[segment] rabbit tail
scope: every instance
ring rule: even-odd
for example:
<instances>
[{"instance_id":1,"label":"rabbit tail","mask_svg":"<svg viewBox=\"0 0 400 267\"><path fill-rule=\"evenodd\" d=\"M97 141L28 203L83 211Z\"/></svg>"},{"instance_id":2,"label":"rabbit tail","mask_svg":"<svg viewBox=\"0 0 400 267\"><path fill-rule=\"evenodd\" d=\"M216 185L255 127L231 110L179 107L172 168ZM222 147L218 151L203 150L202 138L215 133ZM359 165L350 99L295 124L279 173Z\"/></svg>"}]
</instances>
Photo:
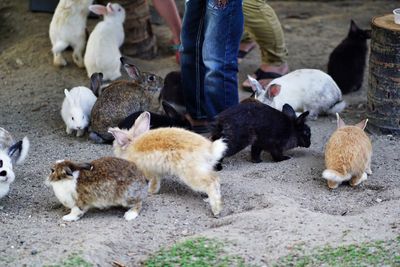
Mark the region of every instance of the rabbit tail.
<instances>
[{"instance_id":1,"label":"rabbit tail","mask_svg":"<svg viewBox=\"0 0 400 267\"><path fill-rule=\"evenodd\" d=\"M217 140L212 143L212 155L215 161L217 162L223 157L224 153L225 152L227 148L227 144L224 142L222 138Z\"/></svg>"},{"instance_id":2,"label":"rabbit tail","mask_svg":"<svg viewBox=\"0 0 400 267\"><path fill-rule=\"evenodd\" d=\"M29 139L26 137L24 137L22 141L22 143L20 155L17 161L16 160L16 164L19 164L23 162L28 154L29 149L30 145Z\"/></svg>"},{"instance_id":3,"label":"rabbit tail","mask_svg":"<svg viewBox=\"0 0 400 267\"><path fill-rule=\"evenodd\" d=\"M346 102L344 100L340 100L338 101L331 106L327 111L328 114L336 115L334 114L339 113L343 111L346 106Z\"/></svg>"},{"instance_id":4,"label":"rabbit tail","mask_svg":"<svg viewBox=\"0 0 400 267\"><path fill-rule=\"evenodd\" d=\"M341 182L346 181L350 179L351 178L351 174L349 174L343 175L338 172L334 170L328 169L327 169L323 171L322 176L324 178L327 180L333 181L339 183L343 183Z\"/></svg>"}]
</instances>

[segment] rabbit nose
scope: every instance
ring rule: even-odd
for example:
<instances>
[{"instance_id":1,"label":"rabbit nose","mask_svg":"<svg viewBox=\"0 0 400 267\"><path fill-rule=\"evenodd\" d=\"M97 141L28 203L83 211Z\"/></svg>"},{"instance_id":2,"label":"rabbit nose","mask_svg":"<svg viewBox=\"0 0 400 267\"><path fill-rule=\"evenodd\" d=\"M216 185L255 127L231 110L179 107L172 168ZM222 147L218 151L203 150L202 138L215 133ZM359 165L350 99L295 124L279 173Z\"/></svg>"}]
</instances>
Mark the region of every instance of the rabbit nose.
<instances>
[{"instance_id":1,"label":"rabbit nose","mask_svg":"<svg viewBox=\"0 0 400 267\"><path fill-rule=\"evenodd\" d=\"M4 170L0 172L0 176L6 176L7 174L8 173Z\"/></svg>"}]
</instances>

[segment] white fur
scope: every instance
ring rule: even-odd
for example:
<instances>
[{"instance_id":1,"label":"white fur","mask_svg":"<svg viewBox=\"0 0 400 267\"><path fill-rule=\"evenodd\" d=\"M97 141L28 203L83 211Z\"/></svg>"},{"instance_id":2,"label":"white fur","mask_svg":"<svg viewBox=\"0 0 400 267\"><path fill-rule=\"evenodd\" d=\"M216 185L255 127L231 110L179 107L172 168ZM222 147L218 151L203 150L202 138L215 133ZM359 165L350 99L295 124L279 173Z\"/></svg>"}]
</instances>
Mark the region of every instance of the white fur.
<instances>
[{"instance_id":1,"label":"white fur","mask_svg":"<svg viewBox=\"0 0 400 267\"><path fill-rule=\"evenodd\" d=\"M57 198L65 207L71 208L75 207L75 203L77 198L77 194L76 189L77 177L79 176L79 172L78 170L76 175L76 172L73 173L74 179L68 180L67 179L59 181L52 182L47 180L46 184L51 185Z\"/></svg>"},{"instance_id":2,"label":"white fur","mask_svg":"<svg viewBox=\"0 0 400 267\"><path fill-rule=\"evenodd\" d=\"M332 171L332 170L327 169L323 171L322 176L324 178L327 180L333 181L338 183L342 183L342 182L350 180L352 176L351 174L347 174L344 176L340 176L336 171Z\"/></svg>"},{"instance_id":3,"label":"white fur","mask_svg":"<svg viewBox=\"0 0 400 267\"><path fill-rule=\"evenodd\" d=\"M113 80L121 76L120 67L121 65L120 60L121 54L119 48L122 44L124 40L124 34L123 23L125 19L125 10L118 4L107 4L107 11L104 15L104 20L98 23L89 37L84 58L84 62L89 79L93 73L98 72L103 73L103 80ZM95 11L91 5L90 10Z\"/></svg>"},{"instance_id":4,"label":"white fur","mask_svg":"<svg viewBox=\"0 0 400 267\"><path fill-rule=\"evenodd\" d=\"M212 144L212 150L213 160L216 163L222 158L227 148L227 144L222 140L224 139L217 139L219 140L215 140Z\"/></svg>"},{"instance_id":5,"label":"white fur","mask_svg":"<svg viewBox=\"0 0 400 267\"><path fill-rule=\"evenodd\" d=\"M88 87L79 86L75 87L68 92L67 88L64 90L65 96L63 103L62 102L61 115L66 126L66 131L69 135L73 130L77 130L77 136L81 136L84 134L85 128L87 128L89 124L91 111L97 99L93 93Z\"/></svg>"},{"instance_id":6,"label":"white fur","mask_svg":"<svg viewBox=\"0 0 400 267\"><path fill-rule=\"evenodd\" d=\"M0 150L0 160L2 160L3 164L3 165L0 169L0 173L5 172L6 172L6 175L2 176L0 176L0 199L4 197L4 196L8 194L10 188L10 184L15 180L15 175L13 171L13 167L11 159L6 151Z\"/></svg>"},{"instance_id":7,"label":"white fur","mask_svg":"<svg viewBox=\"0 0 400 267\"><path fill-rule=\"evenodd\" d=\"M286 103L292 106L295 111L303 112L304 111L310 111L309 117L312 119L316 119L319 114L323 113L334 114L343 110L346 104L342 99L342 94L339 88L332 78L328 74L316 69L300 69L289 73L281 77L275 79L270 82L263 92L259 93L256 92L256 99L281 111L283 106ZM268 95L268 91L273 84L280 85L280 92L272 100Z\"/></svg>"},{"instance_id":8,"label":"white fur","mask_svg":"<svg viewBox=\"0 0 400 267\"><path fill-rule=\"evenodd\" d=\"M83 62L83 53L86 41L86 31L85 33L87 17L89 11L88 7L94 0L60 0L50 24L49 34L52 45L52 50L54 57L54 64L58 66L65 66L67 63L61 53L70 45L73 49L73 61L80 67L84 67Z\"/></svg>"},{"instance_id":9,"label":"white fur","mask_svg":"<svg viewBox=\"0 0 400 267\"><path fill-rule=\"evenodd\" d=\"M127 210L129 211L125 212L124 216L125 220L129 221L135 219L138 215L138 213L136 211L132 210Z\"/></svg>"}]
</instances>

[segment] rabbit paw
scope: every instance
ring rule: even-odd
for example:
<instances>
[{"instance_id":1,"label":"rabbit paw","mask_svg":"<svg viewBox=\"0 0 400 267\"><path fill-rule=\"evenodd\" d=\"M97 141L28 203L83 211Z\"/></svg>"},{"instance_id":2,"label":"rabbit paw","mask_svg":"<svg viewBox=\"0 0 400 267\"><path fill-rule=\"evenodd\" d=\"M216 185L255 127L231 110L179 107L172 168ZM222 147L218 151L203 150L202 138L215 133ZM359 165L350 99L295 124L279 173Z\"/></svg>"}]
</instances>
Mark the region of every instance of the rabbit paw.
<instances>
[{"instance_id":1,"label":"rabbit paw","mask_svg":"<svg viewBox=\"0 0 400 267\"><path fill-rule=\"evenodd\" d=\"M66 128L66 132L67 134L71 134L73 130L67 126Z\"/></svg>"},{"instance_id":2,"label":"rabbit paw","mask_svg":"<svg viewBox=\"0 0 400 267\"><path fill-rule=\"evenodd\" d=\"M78 129L76 135L78 137L79 137L83 136L85 131L82 129Z\"/></svg>"},{"instance_id":3,"label":"rabbit paw","mask_svg":"<svg viewBox=\"0 0 400 267\"><path fill-rule=\"evenodd\" d=\"M60 55L56 55L55 54L53 63L55 66L62 67L67 65L67 61L63 58L61 54Z\"/></svg>"},{"instance_id":4,"label":"rabbit paw","mask_svg":"<svg viewBox=\"0 0 400 267\"><path fill-rule=\"evenodd\" d=\"M138 215L137 211L131 210L127 210L129 211L125 212L124 216L125 220L129 221L135 219Z\"/></svg>"},{"instance_id":5,"label":"rabbit paw","mask_svg":"<svg viewBox=\"0 0 400 267\"><path fill-rule=\"evenodd\" d=\"M75 215L76 214L69 214L64 216L61 218L65 221L75 221L79 220L80 217Z\"/></svg>"}]
</instances>

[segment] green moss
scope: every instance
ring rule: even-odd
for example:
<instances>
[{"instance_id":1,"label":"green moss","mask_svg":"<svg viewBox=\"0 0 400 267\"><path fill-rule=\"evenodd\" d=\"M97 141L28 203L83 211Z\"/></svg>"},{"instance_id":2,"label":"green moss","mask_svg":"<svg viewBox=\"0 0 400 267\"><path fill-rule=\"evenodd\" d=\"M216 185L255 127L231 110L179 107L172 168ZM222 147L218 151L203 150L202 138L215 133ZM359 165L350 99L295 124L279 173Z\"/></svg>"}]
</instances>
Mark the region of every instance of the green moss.
<instances>
[{"instance_id":1,"label":"green moss","mask_svg":"<svg viewBox=\"0 0 400 267\"><path fill-rule=\"evenodd\" d=\"M47 265L47 267L92 267L93 265L82 258L79 254L74 253L72 254L60 264L52 265Z\"/></svg>"},{"instance_id":2,"label":"green moss","mask_svg":"<svg viewBox=\"0 0 400 267\"><path fill-rule=\"evenodd\" d=\"M168 249L162 249L145 261L143 266L152 267L156 267L160 266L165 267L179 266L184 267L206 267L210 266L221 267L235 266L242 267L246 266L243 259L237 256L227 255L223 248L225 247L223 243L213 239L201 238L197 238L195 239L191 239L181 243L177 243Z\"/></svg>"}]
</instances>

